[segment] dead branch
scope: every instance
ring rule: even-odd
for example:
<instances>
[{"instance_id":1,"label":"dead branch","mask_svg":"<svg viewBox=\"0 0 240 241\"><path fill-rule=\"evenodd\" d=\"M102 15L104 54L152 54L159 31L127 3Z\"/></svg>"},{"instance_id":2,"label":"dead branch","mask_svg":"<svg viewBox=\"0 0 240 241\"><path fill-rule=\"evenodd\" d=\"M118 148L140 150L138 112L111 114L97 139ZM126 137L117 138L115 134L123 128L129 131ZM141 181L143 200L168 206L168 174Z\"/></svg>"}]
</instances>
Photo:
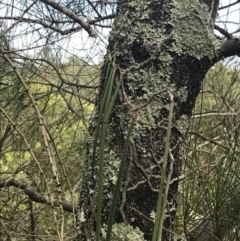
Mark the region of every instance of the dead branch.
<instances>
[{"instance_id":1,"label":"dead branch","mask_svg":"<svg viewBox=\"0 0 240 241\"><path fill-rule=\"evenodd\" d=\"M50 200L46 197L36 191L34 187L28 184L23 182L20 180L16 178L12 177L12 178L1 180L0 181L0 189L1 189L12 186L20 189L24 191L25 194L29 197L30 201L34 201L35 202L44 204L55 207L58 207L62 206L63 210L67 212L73 213L76 211L74 207L70 204L64 201L61 203L56 199Z\"/></svg>"}]
</instances>

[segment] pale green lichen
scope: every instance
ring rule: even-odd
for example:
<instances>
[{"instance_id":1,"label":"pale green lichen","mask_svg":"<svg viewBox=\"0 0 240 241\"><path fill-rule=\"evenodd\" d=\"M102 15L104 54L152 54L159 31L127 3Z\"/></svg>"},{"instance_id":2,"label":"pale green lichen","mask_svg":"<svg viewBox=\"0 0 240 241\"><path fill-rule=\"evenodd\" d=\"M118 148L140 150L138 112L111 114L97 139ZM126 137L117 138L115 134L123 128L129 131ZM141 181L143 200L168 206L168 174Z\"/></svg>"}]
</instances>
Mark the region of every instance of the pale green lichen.
<instances>
[{"instance_id":1,"label":"pale green lichen","mask_svg":"<svg viewBox=\"0 0 240 241\"><path fill-rule=\"evenodd\" d=\"M104 185L108 186L109 180L113 184L115 185L117 181L119 169L120 167L121 160L118 156L117 158L116 152L115 154L114 151L110 150L111 151L107 151L105 157L104 174L105 179L104 180Z\"/></svg>"},{"instance_id":2,"label":"pale green lichen","mask_svg":"<svg viewBox=\"0 0 240 241\"><path fill-rule=\"evenodd\" d=\"M177 92L175 94L175 98L178 98L179 100L179 101L183 102L187 101L188 93L187 87L181 87L183 88L179 88Z\"/></svg>"},{"instance_id":3,"label":"pale green lichen","mask_svg":"<svg viewBox=\"0 0 240 241\"><path fill-rule=\"evenodd\" d=\"M113 135L109 136L108 134L109 139L106 140L106 145L105 149L104 162L105 163L104 168L104 186L107 186L110 182L115 185L117 180L117 177L121 160L114 151L109 149L108 144L110 139L113 138L114 133ZM99 145L96 149L96 155L94 169L94 173L93 177L96 181L98 179L98 175L97 175L99 167L99 158L100 148ZM92 147L90 148L89 149L89 160L93 159L92 158L94 142L94 138L89 138L88 141L88 145ZM84 172L88 171L88 175L91 175L92 170L92 166L89 166L89 169ZM91 194L95 192L94 190L88 189L90 190L89 194Z\"/></svg>"},{"instance_id":4,"label":"pale green lichen","mask_svg":"<svg viewBox=\"0 0 240 241\"><path fill-rule=\"evenodd\" d=\"M180 55L184 53L185 54L192 56L198 59L208 56L211 60L214 55L216 51L219 46L214 35L213 30L213 22L207 6L207 5L200 3L199 0L174 0L173 3L174 8L172 10L172 18L170 22L173 27L173 32L172 32L175 42L172 50Z\"/></svg>"},{"instance_id":5,"label":"pale green lichen","mask_svg":"<svg viewBox=\"0 0 240 241\"><path fill-rule=\"evenodd\" d=\"M152 217L153 222L155 222L156 215L156 211L152 210L150 214L151 219Z\"/></svg>"},{"instance_id":6,"label":"pale green lichen","mask_svg":"<svg viewBox=\"0 0 240 241\"><path fill-rule=\"evenodd\" d=\"M83 208L81 208L80 211L79 215L78 213L79 217L79 221L82 223L86 221Z\"/></svg>"},{"instance_id":7,"label":"pale green lichen","mask_svg":"<svg viewBox=\"0 0 240 241\"><path fill-rule=\"evenodd\" d=\"M134 228L130 225L126 223L117 223L113 225L112 231L112 235L111 240L118 241L145 241L144 237L143 236L144 234L138 228ZM106 237L106 231L107 227L105 224L104 226L101 231L102 231L103 240L101 241L104 241Z\"/></svg>"},{"instance_id":8,"label":"pale green lichen","mask_svg":"<svg viewBox=\"0 0 240 241\"><path fill-rule=\"evenodd\" d=\"M176 123L178 130L183 134L181 135L185 136L188 130L189 122L189 117L185 115L182 115L179 120L176 121Z\"/></svg>"}]
</instances>

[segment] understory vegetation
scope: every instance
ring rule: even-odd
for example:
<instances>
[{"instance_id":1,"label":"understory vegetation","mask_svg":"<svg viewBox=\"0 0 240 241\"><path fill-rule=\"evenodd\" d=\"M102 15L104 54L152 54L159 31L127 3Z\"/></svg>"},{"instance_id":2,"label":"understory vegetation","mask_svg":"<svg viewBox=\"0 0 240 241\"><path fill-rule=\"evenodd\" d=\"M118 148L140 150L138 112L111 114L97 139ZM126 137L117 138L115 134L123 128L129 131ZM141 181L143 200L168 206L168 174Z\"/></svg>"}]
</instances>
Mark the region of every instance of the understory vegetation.
<instances>
[{"instance_id":1,"label":"understory vegetation","mask_svg":"<svg viewBox=\"0 0 240 241\"><path fill-rule=\"evenodd\" d=\"M135 217L142 218L139 223L162 223L155 228L155 236L160 236L165 232L173 234L177 241L230 241L240 240L240 88L239 52L232 47L239 49L239 22L231 21L240 10L235 8L238 1L223 6L223 1L194 0L183 2L179 0L165 1L150 1L136 5L137 0L119 1L91 1L87 0L69 1L36 0L31 2L26 0L7 0L0 3L0 37L0 241L73 241L80 229L76 222L86 221L85 217L90 216L93 233L86 228L90 240L96 233L96 241L110 241L146 241L146 235L134 222ZM139 195L139 203L148 201L144 193L137 192L142 188L160 197L162 210L158 218L156 205L146 214L127 201L127 191L136 191ZM86 182L89 196L81 204L79 195L83 182L84 162L91 161L92 175ZM203 45L209 47L209 52L200 45L185 41L185 34L190 37L199 30L199 44L203 35L207 38ZM178 157L183 164L182 171L176 171L177 179L172 176L172 166ZM131 11L129 19L123 14L119 15L123 20L113 25L114 18L122 9L127 8L126 15ZM101 220L112 213L113 231ZM131 29L126 31L131 14L136 12ZM90 212L84 215L80 205L85 201ZM135 214L129 215L132 226L127 224L125 215L130 209ZM108 153L110 163L114 158L113 170L105 166ZM169 231L164 225L167 214L172 223ZM133 34L150 26L150 31L138 36ZM176 181L174 193L164 192ZM140 156L146 162L142 166L135 160ZM117 134L110 132L116 127L109 122L120 126ZM154 90L162 80L166 81L160 89ZM144 156L136 147L143 144ZM155 139L154 147L146 141L151 139ZM112 25L115 33L108 39ZM170 195L173 201L169 207L167 199ZM185 135L190 118L190 125L185 142ZM194 18L196 26L188 26ZM131 186L124 186L128 181L132 178ZM114 216L116 206L121 213ZM171 121L176 125L174 136ZM131 140L131 134L135 127L135 136ZM118 46L115 50L113 41L118 42ZM110 173L107 180L105 173L106 169ZM126 158L130 167L124 166ZM171 14L175 14L176 18L169 19ZM120 136L119 144L113 143ZM114 206L105 201L111 199ZM207 64L212 67L207 73ZM124 47L131 49L130 55ZM152 131L160 130L155 136ZM111 193L121 196L120 200ZM192 83L197 83L196 91ZM200 93L195 101L200 85ZM153 240L166 241L166 238ZM107 208L115 206L110 212ZM210 11L209 2L214 10ZM150 227L144 224L142 229ZM152 102L156 105L151 109ZM205 80L201 82L206 72ZM152 86L147 81L154 82ZM184 104L188 110L183 110Z\"/></svg>"}]
</instances>

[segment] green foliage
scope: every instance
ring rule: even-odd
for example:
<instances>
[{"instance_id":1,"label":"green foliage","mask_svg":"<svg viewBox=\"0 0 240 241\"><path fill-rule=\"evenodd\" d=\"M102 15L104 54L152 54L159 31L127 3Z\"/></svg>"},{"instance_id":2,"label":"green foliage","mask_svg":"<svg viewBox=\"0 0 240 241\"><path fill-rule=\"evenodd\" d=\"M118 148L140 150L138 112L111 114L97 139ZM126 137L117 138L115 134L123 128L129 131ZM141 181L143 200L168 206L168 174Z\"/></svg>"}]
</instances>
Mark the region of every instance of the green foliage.
<instances>
[{"instance_id":1,"label":"green foliage","mask_svg":"<svg viewBox=\"0 0 240 241\"><path fill-rule=\"evenodd\" d=\"M195 111L193 115L188 147L188 158L184 168L184 172L185 178L181 189L182 197L182 211L179 211L179 218L183 220L183 225L178 232L183 232L194 240L207 240L210 236L212 240L238 240L240 232L239 227L240 222L239 217L239 187L240 183L239 174L240 169L239 154L239 132L240 128L238 115L240 106L240 98L239 94L240 90L240 71L231 67L227 67L220 63L210 70L206 77L203 87L202 93L197 100Z\"/></svg>"},{"instance_id":2,"label":"green foliage","mask_svg":"<svg viewBox=\"0 0 240 241\"><path fill-rule=\"evenodd\" d=\"M99 66L90 66L83 60L76 58L71 58L63 65L54 62L53 55L49 53L44 60L37 60L29 55L23 62L15 63L15 56L10 56L28 89L28 92L22 85L15 71L1 54L0 58L1 79L0 92L0 169L1 181L7 183L8 179L13 177L17 180L32 187L34 191L48 200L60 200L73 206L76 202L80 186L81 170L85 153L85 142L87 138L88 121L93 109L93 98L96 92L96 84L98 80ZM0 216L4 218L5 225L12 238L16 237L19 240L28 240L33 235L42 236L44 240L59 240L62 235L65 240L71 240L74 234L75 222L75 213L64 212L62 207L53 208L48 204L41 204L31 200L31 195L28 195L25 187L5 187L2 183L0 210ZM61 184L61 194L56 184L56 177ZM0 239L5 237L5 232L0 231ZM39 110L39 114L35 112L34 104ZM41 118L47 131L46 133L41 123ZM56 169L57 178L52 171ZM49 146L45 145L47 139ZM34 98L33 102L30 95Z\"/></svg>"}]
</instances>

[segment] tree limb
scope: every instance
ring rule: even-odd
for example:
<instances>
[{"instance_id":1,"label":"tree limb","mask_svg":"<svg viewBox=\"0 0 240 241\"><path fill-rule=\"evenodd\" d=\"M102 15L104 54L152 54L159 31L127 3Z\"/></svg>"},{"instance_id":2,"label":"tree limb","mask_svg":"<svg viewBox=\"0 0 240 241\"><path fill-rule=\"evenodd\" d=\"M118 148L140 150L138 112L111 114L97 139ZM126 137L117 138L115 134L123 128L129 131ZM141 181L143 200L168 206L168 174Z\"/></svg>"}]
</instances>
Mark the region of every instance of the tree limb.
<instances>
[{"instance_id":1,"label":"tree limb","mask_svg":"<svg viewBox=\"0 0 240 241\"><path fill-rule=\"evenodd\" d=\"M218 30L218 31L228 39L232 39L232 35L229 33L224 29L217 25L214 25L214 29Z\"/></svg>"},{"instance_id":2,"label":"tree limb","mask_svg":"<svg viewBox=\"0 0 240 241\"><path fill-rule=\"evenodd\" d=\"M64 14L82 26L88 33L90 37L97 37L97 33L89 23L85 21L81 18L78 16L73 12L67 8L54 1L50 0L39 0L42 2L48 5Z\"/></svg>"},{"instance_id":3,"label":"tree limb","mask_svg":"<svg viewBox=\"0 0 240 241\"><path fill-rule=\"evenodd\" d=\"M114 19L116 16L115 12L114 14L111 14L103 17L97 18L94 20L90 20L89 22L90 24L94 24L101 21L108 19Z\"/></svg>"},{"instance_id":4,"label":"tree limb","mask_svg":"<svg viewBox=\"0 0 240 241\"><path fill-rule=\"evenodd\" d=\"M220 48L218 52L216 58L215 56L214 62L216 62L222 59L236 55L240 57L240 39L238 38L232 38L227 40L222 43Z\"/></svg>"},{"instance_id":5,"label":"tree limb","mask_svg":"<svg viewBox=\"0 0 240 241\"><path fill-rule=\"evenodd\" d=\"M20 189L24 191L24 193L28 196L30 200L35 202L44 204L55 207L60 207L62 204L63 210L68 212L73 213L76 211L74 207L70 204L66 202L62 202L61 205L58 200L54 199L55 200L50 200L42 195L36 191L34 187L28 184L23 182L20 180L16 178L13 177L8 179L2 180L0 180L0 189L7 187L13 186Z\"/></svg>"}]
</instances>

